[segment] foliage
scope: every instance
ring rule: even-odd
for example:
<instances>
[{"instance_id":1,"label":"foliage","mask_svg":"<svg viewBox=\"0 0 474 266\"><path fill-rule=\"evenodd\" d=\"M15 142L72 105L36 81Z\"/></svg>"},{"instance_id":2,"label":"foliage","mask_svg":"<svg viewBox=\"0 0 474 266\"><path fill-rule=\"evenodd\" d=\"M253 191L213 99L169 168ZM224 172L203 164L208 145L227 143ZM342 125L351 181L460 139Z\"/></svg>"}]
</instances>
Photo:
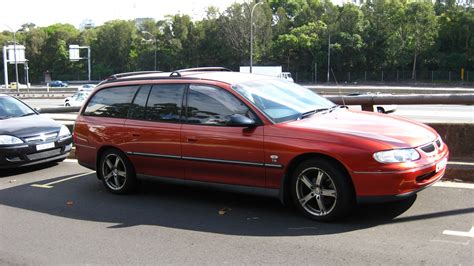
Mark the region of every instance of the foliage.
<instances>
[{"instance_id":1,"label":"foliage","mask_svg":"<svg viewBox=\"0 0 474 266\"><path fill-rule=\"evenodd\" d=\"M415 70L474 70L474 9L471 1L417 1L395 0L370 0L359 6L351 4L336 6L328 0L268 0L255 8L253 20L254 34L254 44L253 57L255 65L281 65L288 71L300 75L300 79L312 80L315 69L319 73L327 72L328 47L331 51L331 67L334 71L377 70L411 70L414 77ZM248 65L250 54L250 10L256 3L252 1L245 3L235 3L222 11L210 6L204 18L194 22L188 15L170 15L161 20L148 19L132 21L114 20L97 27L80 30L69 24L56 24L46 27L39 27L32 23L25 24L16 32L17 41L25 45L29 62L31 78L34 82L41 81L44 71L52 72L53 78L67 75L72 79L87 77L86 60L71 63L68 58L68 45L75 44L90 46L92 51L92 75L94 79L102 79L113 73L141 70L153 70L155 52L158 70L168 71L181 68L203 66L224 66L237 70L240 65ZM0 44L5 45L12 42L13 32L5 31L0 33ZM10 69L10 81L13 74Z\"/></svg>"}]
</instances>

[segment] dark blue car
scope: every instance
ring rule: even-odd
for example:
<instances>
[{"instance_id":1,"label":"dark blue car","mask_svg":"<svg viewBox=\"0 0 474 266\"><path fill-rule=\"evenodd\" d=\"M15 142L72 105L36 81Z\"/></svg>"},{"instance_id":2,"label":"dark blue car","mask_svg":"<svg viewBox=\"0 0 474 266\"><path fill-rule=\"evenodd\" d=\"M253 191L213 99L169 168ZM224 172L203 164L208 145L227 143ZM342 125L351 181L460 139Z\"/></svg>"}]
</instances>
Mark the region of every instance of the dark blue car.
<instances>
[{"instance_id":1,"label":"dark blue car","mask_svg":"<svg viewBox=\"0 0 474 266\"><path fill-rule=\"evenodd\" d=\"M67 87L68 85L68 83L58 80L56 80L49 83L50 88L51 87Z\"/></svg>"}]
</instances>

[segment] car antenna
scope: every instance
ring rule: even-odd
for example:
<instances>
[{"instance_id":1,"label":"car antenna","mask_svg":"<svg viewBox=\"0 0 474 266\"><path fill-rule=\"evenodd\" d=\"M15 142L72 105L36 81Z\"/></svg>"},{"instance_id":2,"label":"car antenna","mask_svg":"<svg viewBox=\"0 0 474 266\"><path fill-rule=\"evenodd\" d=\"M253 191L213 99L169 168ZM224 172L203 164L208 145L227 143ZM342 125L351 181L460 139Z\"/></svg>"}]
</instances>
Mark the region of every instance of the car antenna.
<instances>
[{"instance_id":1,"label":"car antenna","mask_svg":"<svg viewBox=\"0 0 474 266\"><path fill-rule=\"evenodd\" d=\"M338 87L338 91L339 95L341 98L343 105L344 106L346 106L344 98L342 94L341 89L338 84L336 77L332 68L331 67L331 72L333 76L337 87Z\"/></svg>"}]
</instances>

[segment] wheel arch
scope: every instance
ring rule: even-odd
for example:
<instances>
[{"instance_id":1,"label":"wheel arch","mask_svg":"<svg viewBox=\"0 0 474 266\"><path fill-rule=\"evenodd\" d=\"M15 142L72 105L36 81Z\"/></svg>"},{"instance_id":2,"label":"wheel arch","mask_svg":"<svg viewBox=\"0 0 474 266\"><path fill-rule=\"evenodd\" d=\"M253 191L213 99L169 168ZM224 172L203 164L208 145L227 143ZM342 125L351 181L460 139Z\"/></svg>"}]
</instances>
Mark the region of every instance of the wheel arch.
<instances>
[{"instance_id":1,"label":"wheel arch","mask_svg":"<svg viewBox=\"0 0 474 266\"><path fill-rule=\"evenodd\" d=\"M96 171L100 171L100 161L102 157L103 154L108 150L116 150L120 152L130 161L126 153L119 148L115 146L111 145L104 145L99 148L96 155L96 160L95 164L96 168ZM97 175L98 179L100 179L100 175L98 173ZM133 168L133 163L132 166Z\"/></svg>"},{"instance_id":2,"label":"wheel arch","mask_svg":"<svg viewBox=\"0 0 474 266\"><path fill-rule=\"evenodd\" d=\"M315 152L311 153L307 153L301 154L292 159L288 165L284 174L281 184L279 194L280 200L284 205L288 205L291 201L290 196L290 191L288 188L290 185L292 174L293 172L300 163L309 159L320 159L328 161L333 164L338 166L345 173L349 180L348 181L355 196L355 187L353 183L352 177L348 169L342 162L335 158L329 155Z\"/></svg>"}]
</instances>

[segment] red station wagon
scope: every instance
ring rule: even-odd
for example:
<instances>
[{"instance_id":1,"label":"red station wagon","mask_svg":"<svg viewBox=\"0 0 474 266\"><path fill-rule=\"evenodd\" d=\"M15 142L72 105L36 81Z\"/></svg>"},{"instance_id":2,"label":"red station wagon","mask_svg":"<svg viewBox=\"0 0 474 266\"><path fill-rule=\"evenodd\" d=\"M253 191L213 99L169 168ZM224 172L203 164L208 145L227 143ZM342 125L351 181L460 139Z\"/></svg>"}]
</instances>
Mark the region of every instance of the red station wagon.
<instances>
[{"instance_id":1,"label":"red station wagon","mask_svg":"<svg viewBox=\"0 0 474 266\"><path fill-rule=\"evenodd\" d=\"M221 68L182 69L171 73L127 73L114 75L99 85L82 108L75 124L74 138L79 164L97 171L97 176L111 192L119 194L132 192L137 186L137 177L146 176L270 189L278 191L282 202L291 202L305 215L315 220L328 221L346 215L355 203L365 201L385 201L408 197L439 180L445 172L449 149L433 129L423 124L398 117L368 112L352 111L343 106L338 106L313 92L296 84L265 76L231 72Z\"/></svg>"}]
</instances>

